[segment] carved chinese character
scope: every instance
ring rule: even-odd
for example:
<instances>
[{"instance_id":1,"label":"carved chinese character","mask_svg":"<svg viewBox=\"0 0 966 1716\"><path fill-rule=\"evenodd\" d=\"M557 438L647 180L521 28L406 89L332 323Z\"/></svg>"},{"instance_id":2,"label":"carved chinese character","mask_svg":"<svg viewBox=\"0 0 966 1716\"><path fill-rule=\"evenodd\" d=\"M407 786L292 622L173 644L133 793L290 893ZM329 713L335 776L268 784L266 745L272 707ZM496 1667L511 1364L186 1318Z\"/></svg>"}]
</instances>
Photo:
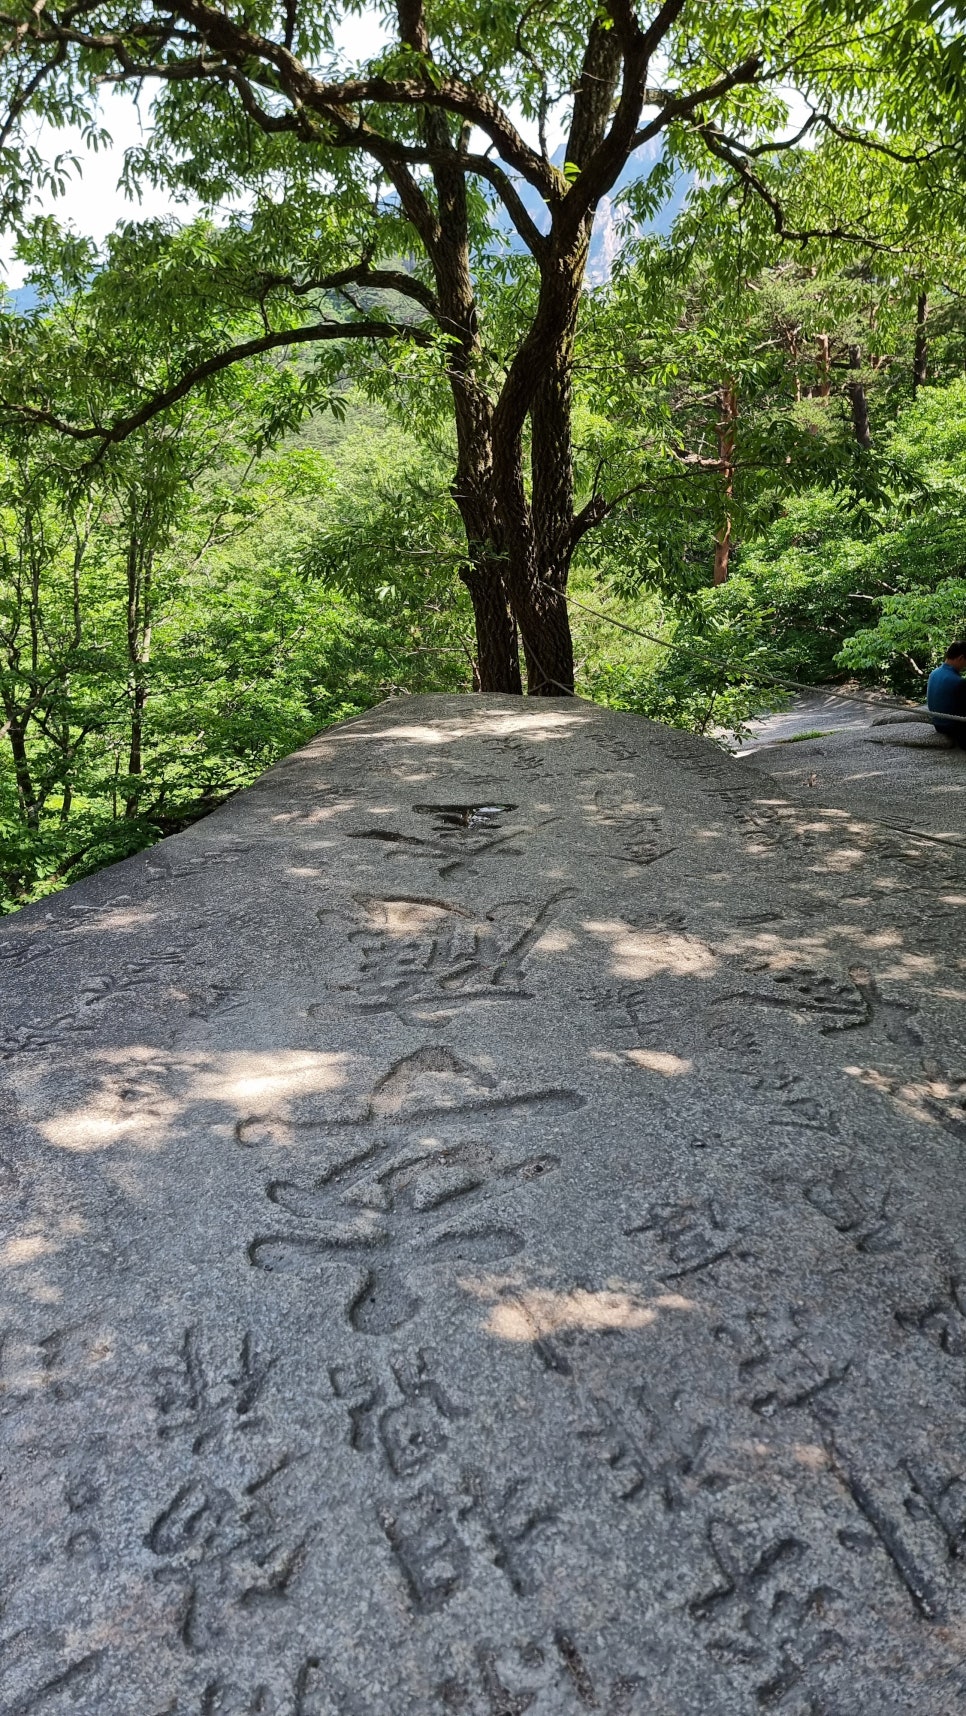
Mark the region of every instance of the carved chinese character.
<instances>
[{"instance_id":1,"label":"carved chinese character","mask_svg":"<svg viewBox=\"0 0 966 1716\"><path fill-rule=\"evenodd\" d=\"M753 1411L767 1417L780 1410L817 1405L823 1396L842 1382L850 1370L851 1358L834 1358L824 1351L811 1326L806 1308L795 1304L771 1309L750 1309L732 1324L719 1325L714 1331L715 1337L730 1346L735 1354L743 1397Z\"/></svg>"},{"instance_id":2,"label":"carved chinese character","mask_svg":"<svg viewBox=\"0 0 966 1716\"><path fill-rule=\"evenodd\" d=\"M452 1508L440 1492L427 1488L410 1497L379 1507L378 1518L405 1580L413 1607L419 1612L430 1613L442 1607L465 1582L470 1552L458 1531Z\"/></svg>"},{"instance_id":3,"label":"carved chinese character","mask_svg":"<svg viewBox=\"0 0 966 1716\"><path fill-rule=\"evenodd\" d=\"M591 1420L579 1433L600 1452L614 1476L618 1498L633 1502L646 1493L655 1494L669 1513L683 1507L691 1495L704 1486L718 1487L719 1479L705 1468L711 1434L709 1425L689 1423L680 1411L680 1398L654 1399L642 1386L631 1391L630 1399L618 1405L598 1395L589 1399Z\"/></svg>"},{"instance_id":4,"label":"carved chinese character","mask_svg":"<svg viewBox=\"0 0 966 1716\"><path fill-rule=\"evenodd\" d=\"M669 1280L701 1272L728 1259L742 1261L752 1255L739 1244L739 1230L727 1220L718 1202L712 1198L653 1204L640 1220L624 1229L626 1236L642 1234L653 1236L654 1242L666 1255L670 1266L660 1268L663 1278Z\"/></svg>"},{"instance_id":5,"label":"carved chinese character","mask_svg":"<svg viewBox=\"0 0 966 1716\"><path fill-rule=\"evenodd\" d=\"M402 1022L413 1025L450 1018L469 1006L529 999L524 977L528 959L559 907L573 890L560 890L536 907L525 901L509 900L478 918L459 905L427 898L393 896L359 901L366 918L365 928L350 932L360 945L360 975L345 987L365 1013L394 1012Z\"/></svg>"},{"instance_id":6,"label":"carved chinese character","mask_svg":"<svg viewBox=\"0 0 966 1716\"><path fill-rule=\"evenodd\" d=\"M520 1643L482 1641L476 1646L473 1674L450 1678L437 1687L437 1710L459 1716L583 1716L587 1710L598 1710L602 1716L654 1716L653 1689L638 1674L612 1676L593 1672L584 1653L569 1632L559 1627L551 1638L541 1643L530 1640Z\"/></svg>"},{"instance_id":7,"label":"carved chinese character","mask_svg":"<svg viewBox=\"0 0 966 1716\"><path fill-rule=\"evenodd\" d=\"M306 1561L311 1531L298 1536L279 1526L269 1495L270 1487L289 1462L284 1460L245 1486L239 1495L202 1475L183 1484L154 1522L144 1541L162 1564L155 1575L163 1582L174 1582L182 1591L181 1639L191 1651L204 1651L217 1641L224 1628L226 1612L231 1606L258 1607L284 1601Z\"/></svg>"},{"instance_id":8,"label":"carved chinese character","mask_svg":"<svg viewBox=\"0 0 966 1716\"><path fill-rule=\"evenodd\" d=\"M512 1255L523 1246L523 1236L506 1218L504 1200L521 1182L531 1181L556 1168L556 1159L543 1156L508 1164L487 1144L409 1145L370 1140L308 1187L276 1180L266 1189L270 1202L302 1223L295 1231L258 1236L248 1250L254 1266L269 1270L314 1270L352 1262L365 1264L365 1280L350 1309L351 1326L362 1332L384 1334L405 1325L415 1315L420 1301L407 1285L402 1268L408 1263L430 1264L453 1260L489 1263Z\"/></svg>"},{"instance_id":9,"label":"carved chinese character","mask_svg":"<svg viewBox=\"0 0 966 1716\"><path fill-rule=\"evenodd\" d=\"M163 1440L184 1436L191 1440L191 1451L197 1455L214 1442L233 1431L248 1433L261 1426L256 1410L275 1361L258 1355L249 1332L243 1338L236 1363L222 1376L215 1374L205 1358L196 1329L186 1329L177 1364L157 1369L157 1406L160 1418L158 1436Z\"/></svg>"},{"instance_id":10,"label":"carved chinese character","mask_svg":"<svg viewBox=\"0 0 966 1716\"><path fill-rule=\"evenodd\" d=\"M756 1678L755 1695L760 1706L777 1705L807 1678L811 1667L841 1653L845 1640L826 1623L841 1599L836 1590L801 1577L807 1546L791 1533L765 1540L724 1520L711 1520L708 1530L708 1546L717 1570L717 1581L690 1603L689 1613L708 1632L704 1645L709 1654L726 1663L749 1666Z\"/></svg>"},{"instance_id":11,"label":"carved chinese character","mask_svg":"<svg viewBox=\"0 0 966 1716\"><path fill-rule=\"evenodd\" d=\"M410 1358L393 1362L390 1368L398 1398L390 1404L390 1383L374 1381L368 1373L353 1372L346 1366L333 1367L329 1374L335 1396L346 1404L350 1422L350 1445L358 1451L379 1451L393 1476L407 1477L421 1470L447 1445L449 1428L455 1421L466 1416L465 1411L453 1403L431 1372L425 1353L421 1351Z\"/></svg>"}]
</instances>

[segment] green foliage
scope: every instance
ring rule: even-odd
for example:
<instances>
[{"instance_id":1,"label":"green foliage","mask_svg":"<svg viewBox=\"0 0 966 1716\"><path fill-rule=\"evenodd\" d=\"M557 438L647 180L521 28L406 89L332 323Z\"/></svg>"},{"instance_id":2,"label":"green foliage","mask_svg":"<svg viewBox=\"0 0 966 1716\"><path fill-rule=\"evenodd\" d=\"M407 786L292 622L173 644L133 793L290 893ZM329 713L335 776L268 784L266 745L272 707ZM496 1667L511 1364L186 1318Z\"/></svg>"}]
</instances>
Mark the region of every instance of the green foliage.
<instances>
[{"instance_id":1,"label":"green foliage","mask_svg":"<svg viewBox=\"0 0 966 1716\"><path fill-rule=\"evenodd\" d=\"M948 639L966 628L966 384L962 381L927 391L907 407L888 438L885 451L896 480L892 495L864 505L850 490L813 489L789 500L775 522L742 550L738 571L723 587L694 591L679 606L673 653L649 683L648 695L659 710L661 694L687 712L700 690L710 695L719 677L728 682L728 712L721 725L756 711L767 696L768 678L819 684L853 673L864 682L921 697L927 672L943 654Z\"/></svg>"},{"instance_id":2,"label":"green foliage","mask_svg":"<svg viewBox=\"0 0 966 1716\"><path fill-rule=\"evenodd\" d=\"M103 77L154 87L153 124L124 166L131 191L151 181L229 216L125 223L100 247L29 211L31 186L65 187L70 163L3 145L5 219L17 229L37 307L2 316L0 339L0 909L10 909L187 823L322 727L395 692L467 688L473 669L472 615L460 577L469 548L454 500L453 377L471 382L477 424L498 404L549 285L518 194L546 225L580 187L582 169L558 152L524 183L508 169L502 133L463 171L496 101L540 131L567 118L589 30L619 28L618 11L580 0L521 8L507 0L435 0L426 12L433 52L398 41L398 14L380 10L386 34L362 66L351 65L341 26L360 6L247 4L242 58L199 34L190 7L153 24L134 0L89 0L79 32L72 9L16 0L0 31L0 106L9 122L75 124L99 148L98 90ZM654 62L669 98L658 157L640 151L614 204L626 243L611 282L576 306L573 433L577 504L599 520L580 540L571 581L579 692L701 733L733 728L781 697L781 682L858 678L914 695L952 631L966 631L966 180L960 143L966 96L956 10L893 0L719 0L679 8ZM473 297L461 323L433 314L442 245L430 235L447 197L425 148L458 145L469 238L456 272ZM285 84L290 54L318 81L375 78L365 98L306 102ZM650 226L675 201L683 205L669 238ZM121 424L133 433L102 442L99 427ZM495 465L483 436L476 471ZM720 84L724 68L756 70ZM688 91L718 89L690 108Z\"/></svg>"},{"instance_id":3,"label":"green foliage","mask_svg":"<svg viewBox=\"0 0 966 1716\"><path fill-rule=\"evenodd\" d=\"M203 476L189 457L190 438L161 439L179 468L164 470L169 515L155 526L148 622L137 662L129 654L128 599L132 537L144 550L144 490L158 503L146 445L126 450L126 466L137 470L141 488L119 490L116 471L100 507L75 503L64 526L65 493L42 483L34 469L8 472L0 590L0 634L6 647L0 678L7 716L19 713L25 731L20 780L8 740L0 760L0 909L11 909L184 826L326 725L359 712L394 691L465 686L469 679L465 614L453 619L453 560L421 559L423 537L409 539L392 501L401 486L415 520L432 485L446 494L430 459L409 439L364 408L350 417L329 454L297 442L252 464L247 445L251 424L236 417L232 436L219 439L219 463ZM28 634L42 638L40 651L26 660L18 644ZM140 726L138 769L131 771L132 723Z\"/></svg>"}]
</instances>

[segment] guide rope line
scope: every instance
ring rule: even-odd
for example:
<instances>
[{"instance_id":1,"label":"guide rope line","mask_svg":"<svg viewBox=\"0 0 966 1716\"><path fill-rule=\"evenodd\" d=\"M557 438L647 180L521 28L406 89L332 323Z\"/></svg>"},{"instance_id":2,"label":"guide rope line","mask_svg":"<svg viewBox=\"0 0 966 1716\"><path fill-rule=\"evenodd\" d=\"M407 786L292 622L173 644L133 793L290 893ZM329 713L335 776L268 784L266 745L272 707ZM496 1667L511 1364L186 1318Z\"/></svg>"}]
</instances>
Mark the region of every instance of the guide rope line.
<instances>
[{"instance_id":1,"label":"guide rope line","mask_svg":"<svg viewBox=\"0 0 966 1716\"><path fill-rule=\"evenodd\" d=\"M744 678L753 682L797 691L818 693L833 700L857 703L881 713L893 710L906 715L914 713L916 707L893 700L871 698L857 693L831 690L828 686L813 684L755 670L729 656L716 656L694 644L678 644L617 619L603 611L591 607L543 580L537 580L543 587L562 597L567 603L604 622L668 650L685 649L700 656L713 665L731 667ZM944 721L966 722L966 715L938 712ZM549 682L565 689L559 682L545 675Z\"/></svg>"},{"instance_id":2,"label":"guide rope line","mask_svg":"<svg viewBox=\"0 0 966 1716\"><path fill-rule=\"evenodd\" d=\"M927 841L949 848L966 850L966 842L951 834L926 832L886 821L863 812L862 820L919 841ZM565 600L623 629L670 648L674 646L592 609L566 595ZM546 682L555 686L569 697L574 695L573 691L548 674L531 647L517 621L517 629L524 646L543 675ZM860 702L872 708L892 707L908 713L908 707L897 703L887 704L849 694L829 694L838 695L847 700ZM825 687L801 685L797 682L774 679L768 682L779 684L783 683L795 688L825 692ZM960 720L965 718L951 715L949 719ZM550 585L544 585L549 589L555 589Z\"/></svg>"}]
</instances>

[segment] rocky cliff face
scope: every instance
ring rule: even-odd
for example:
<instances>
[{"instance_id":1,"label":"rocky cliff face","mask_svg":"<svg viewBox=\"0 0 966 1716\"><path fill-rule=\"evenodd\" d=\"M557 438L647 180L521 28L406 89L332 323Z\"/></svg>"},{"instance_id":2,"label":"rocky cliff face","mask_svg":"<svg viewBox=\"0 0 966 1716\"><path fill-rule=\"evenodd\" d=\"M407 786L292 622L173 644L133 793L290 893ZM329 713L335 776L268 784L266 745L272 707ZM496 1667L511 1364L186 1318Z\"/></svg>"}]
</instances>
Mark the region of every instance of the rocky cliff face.
<instances>
[{"instance_id":1,"label":"rocky cliff face","mask_svg":"<svg viewBox=\"0 0 966 1716\"><path fill-rule=\"evenodd\" d=\"M651 220L630 221L627 209L622 206L621 192L648 171L659 157L658 143L653 142L642 147L624 169L611 195L602 198L595 217L587 276L590 286L606 284L618 255L626 243L647 232L667 233L685 200L689 181L683 174L678 178L666 203ZM516 186L528 211L543 231L547 225L546 212L541 198L522 181ZM499 212L498 224L513 249L522 248L507 217ZM558 165L563 164L562 148L555 157Z\"/></svg>"}]
</instances>

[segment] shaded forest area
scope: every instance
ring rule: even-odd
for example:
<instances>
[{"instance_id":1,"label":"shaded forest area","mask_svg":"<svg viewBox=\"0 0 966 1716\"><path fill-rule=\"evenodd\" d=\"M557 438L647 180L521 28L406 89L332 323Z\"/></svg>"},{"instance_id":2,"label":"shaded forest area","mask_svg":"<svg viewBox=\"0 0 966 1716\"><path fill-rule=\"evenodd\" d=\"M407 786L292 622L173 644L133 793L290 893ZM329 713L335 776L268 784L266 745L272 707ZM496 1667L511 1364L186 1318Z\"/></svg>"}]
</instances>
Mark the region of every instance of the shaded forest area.
<instances>
[{"instance_id":1,"label":"shaded forest area","mask_svg":"<svg viewBox=\"0 0 966 1716\"><path fill-rule=\"evenodd\" d=\"M781 699L775 681L856 682L916 698L949 637L966 629L966 287L963 58L955 10L919 6L666 6L640 18L624 5L540 8L523 40L520 8L402 6L385 11L380 54L335 87L328 27L341 8L259 13L242 56L235 12L199 6L220 76L189 109L188 27L175 6L148 29L136 15L107 29L93 0L77 12L31 9L3 25L5 209L30 291L4 300L0 336L0 907L8 912L192 822L319 730L392 694L482 688L577 694L701 732L728 732ZM195 194L214 212L189 221L129 221L99 247L32 205L35 188L71 167L32 155L21 130L25 114L95 125L97 78L156 79L155 133L126 171ZM312 62L318 121L292 123L291 65ZM538 139L526 145L486 93L497 89ZM608 255L595 285L586 271L593 244ZM545 135L559 109L562 143ZM243 210L216 212L244 190Z\"/></svg>"}]
</instances>

